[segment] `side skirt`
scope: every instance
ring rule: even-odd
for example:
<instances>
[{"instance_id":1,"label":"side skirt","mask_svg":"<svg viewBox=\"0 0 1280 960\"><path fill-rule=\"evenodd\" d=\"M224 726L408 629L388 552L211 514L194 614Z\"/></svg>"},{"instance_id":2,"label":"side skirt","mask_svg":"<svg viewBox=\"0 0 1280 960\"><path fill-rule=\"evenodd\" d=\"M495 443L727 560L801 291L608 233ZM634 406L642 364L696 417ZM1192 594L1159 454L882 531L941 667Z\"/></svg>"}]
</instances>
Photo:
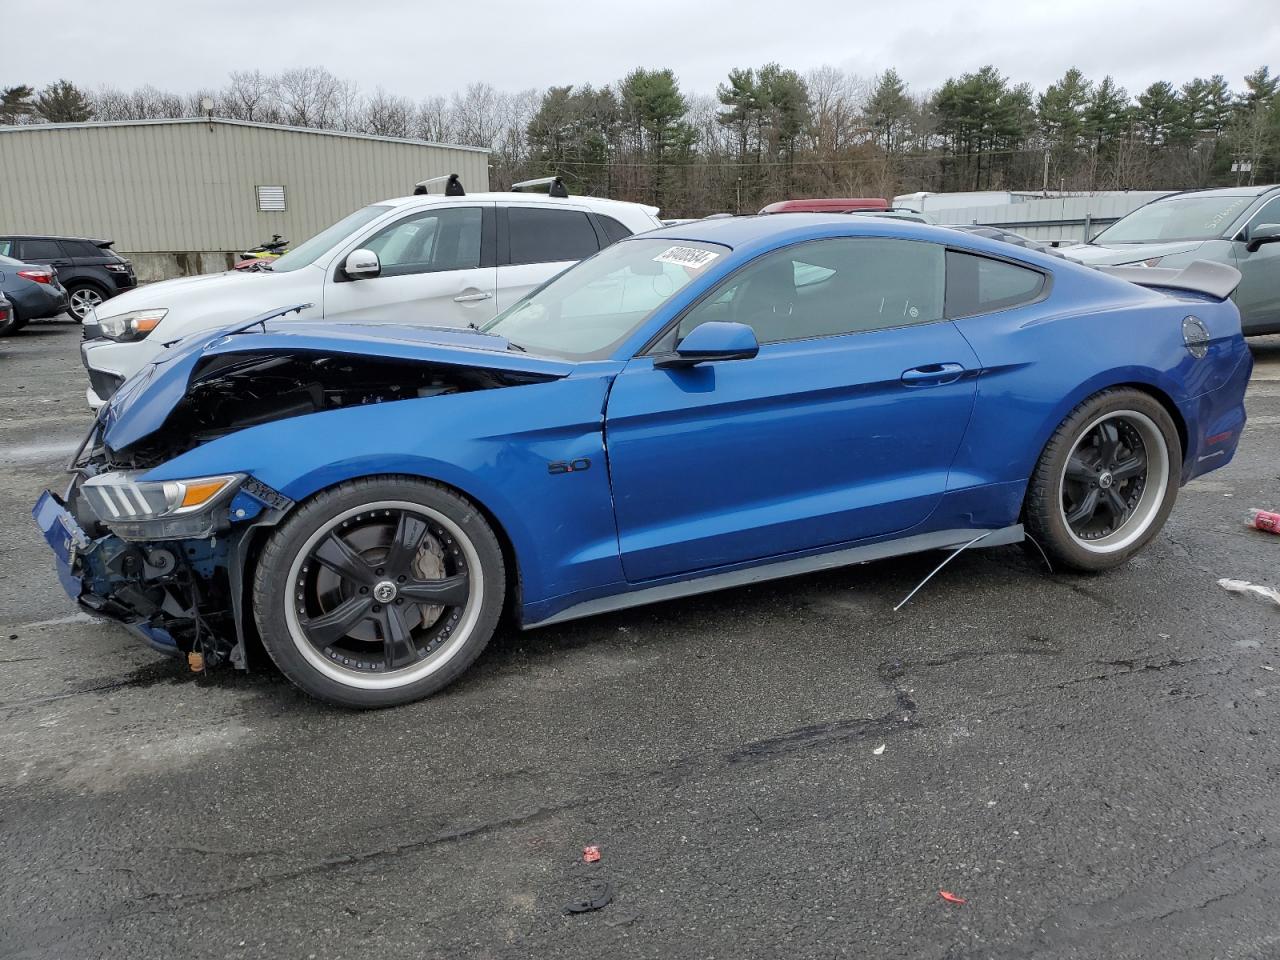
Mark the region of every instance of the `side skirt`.
<instances>
[{"instance_id":1,"label":"side skirt","mask_svg":"<svg viewBox=\"0 0 1280 960\"><path fill-rule=\"evenodd\" d=\"M523 624L526 630L604 613L744 585L925 551L959 547L987 533L975 548L1014 544L1025 539L1021 523L990 531L983 529L964 529L941 531L867 544L809 556L786 558L755 566L696 576L692 578L584 601L537 622Z\"/></svg>"}]
</instances>

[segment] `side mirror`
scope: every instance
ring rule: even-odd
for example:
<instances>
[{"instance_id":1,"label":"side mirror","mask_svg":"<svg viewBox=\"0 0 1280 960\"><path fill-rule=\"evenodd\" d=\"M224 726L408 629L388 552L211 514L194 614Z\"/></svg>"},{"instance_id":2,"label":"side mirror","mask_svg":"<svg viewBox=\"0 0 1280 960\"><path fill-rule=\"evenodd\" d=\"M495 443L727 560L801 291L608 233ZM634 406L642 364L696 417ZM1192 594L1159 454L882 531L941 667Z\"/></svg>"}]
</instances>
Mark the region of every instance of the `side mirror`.
<instances>
[{"instance_id":1,"label":"side mirror","mask_svg":"<svg viewBox=\"0 0 1280 960\"><path fill-rule=\"evenodd\" d=\"M674 353L660 358L655 363L655 368L684 368L705 362L750 359L758 355L759 345L752 328L746 324L731 322L708 322L695 327L677 346Z\"/></svg>"},{"instance_id":2,"label":"side mirror","mask_svg":"<svg viewBox=\"0 0 1280 960\"><path fill-rule=\"evenodd\" d=\"M343 271L350 280L373 278L379 276L381 271L381 265L377 254L371 250L360 248L349 254L344 263Z\"/></svg>"},{"instance_id":3,"label":"side mirror","mask_svg":"<svg viewBox=\"0 0 1280 960\"><path fill-rule=\"evenodd\" d=\"M1250 229L1245 249L1251 253L1256 252L1264 244L1280 241L1280 224L1272 223L1263 223Z\"/></svg>"}]
</instances>

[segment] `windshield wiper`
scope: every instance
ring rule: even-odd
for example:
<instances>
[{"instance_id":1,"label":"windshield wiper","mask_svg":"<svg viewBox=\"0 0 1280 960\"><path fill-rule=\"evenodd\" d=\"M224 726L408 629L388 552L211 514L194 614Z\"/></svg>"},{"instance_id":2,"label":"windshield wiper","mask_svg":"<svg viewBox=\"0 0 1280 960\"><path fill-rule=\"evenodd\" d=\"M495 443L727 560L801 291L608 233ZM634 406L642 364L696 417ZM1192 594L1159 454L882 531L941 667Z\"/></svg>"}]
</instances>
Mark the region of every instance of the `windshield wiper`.
<instances>
[{"instance_id":1,"label":"windshield wiper","mask_svg":"<svg viewBox=\"0 0 1280 960\"><path fill-rule=\"evenodd\" d=\"M507 342L507 348L510 350L514 350L521 353L528 353L527 349L519 344L509 340Z\"/></svg>"}]
</instances>

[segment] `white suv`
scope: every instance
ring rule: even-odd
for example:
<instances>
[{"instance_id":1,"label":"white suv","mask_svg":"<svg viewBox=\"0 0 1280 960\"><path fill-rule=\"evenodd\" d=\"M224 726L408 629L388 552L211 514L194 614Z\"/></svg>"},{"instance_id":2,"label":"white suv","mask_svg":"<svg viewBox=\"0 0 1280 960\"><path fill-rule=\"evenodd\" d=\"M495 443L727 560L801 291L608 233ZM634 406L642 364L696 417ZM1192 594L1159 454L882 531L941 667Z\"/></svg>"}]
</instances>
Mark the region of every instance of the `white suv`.
<instances>
[{"instance_id":1,"label":"white suv","mask_svg":"<svg viewBox=\"0 0 1280 960\"><path fill-rule=\"evenodd\" d=\"M613 200L520 193L480 193L467 195L421 195L384 201L358 210L276 260L269 272L235 272L176 279L141 287L110 300L86 317L82 357L90 378L87 400L99 408L126 378L155 359L167 345L193 333L239 322L276 307L311 302L298 318L418 323L439 326L480 325L562 270L625 236L661 227L656 208Z\"/></svg>"}]
</instances>

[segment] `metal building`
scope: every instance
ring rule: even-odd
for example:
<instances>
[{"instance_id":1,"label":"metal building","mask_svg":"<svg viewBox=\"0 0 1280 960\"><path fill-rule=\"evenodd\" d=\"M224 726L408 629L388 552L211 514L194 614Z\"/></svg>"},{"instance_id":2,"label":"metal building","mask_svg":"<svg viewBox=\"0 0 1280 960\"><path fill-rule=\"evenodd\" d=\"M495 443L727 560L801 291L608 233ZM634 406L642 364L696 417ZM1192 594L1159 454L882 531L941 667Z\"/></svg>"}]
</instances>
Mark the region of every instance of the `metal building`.
<instances>
[{"instance_id":1,"label":"metal building","mask_svg":"<svg viewBox=\"0 0 1280 960\"><path fill-rule=\"evenodd\" d=\"M988 191L968 193L939 193L921 192L894 197L894 205L925 213L942 225L979 224L1009 230L1031 239L1056 245L1083 242L1134 210L1174 191L1097 191L1093 193L1024 191Z\"/></svg>"},{"instance_id":2,"label":"metal building","mask_svg":"<svg viewBox=\"0 0 1280 960\"><path fill-rule=\"evenodd\" d=\"M134 260L141 279L225 269L233 255L279 234L298 244L359 207L378 200L410 194L418 181L457 172L469 192L488 189L488 151L481 148L219 119L182 119L0 127L0 233L30 233L77 236L115 240L115 249Z\"/></svg>"}]
</instances>

